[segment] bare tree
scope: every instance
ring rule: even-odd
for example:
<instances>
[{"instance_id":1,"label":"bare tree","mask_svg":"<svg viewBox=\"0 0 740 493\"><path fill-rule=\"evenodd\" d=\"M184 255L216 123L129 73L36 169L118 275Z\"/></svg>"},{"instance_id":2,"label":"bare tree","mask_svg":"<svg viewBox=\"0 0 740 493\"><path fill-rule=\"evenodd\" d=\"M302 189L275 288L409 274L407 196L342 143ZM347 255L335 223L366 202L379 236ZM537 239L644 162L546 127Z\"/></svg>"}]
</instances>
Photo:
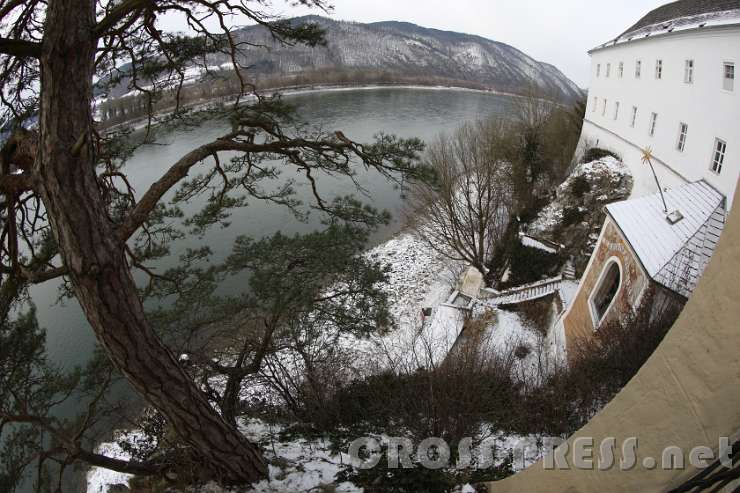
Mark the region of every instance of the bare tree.
<instances>
[{"instance_id":1,"label":"bare tree","mask_svg":"<svg viewBox=\"0 0 740 493\"><path fill-rule=\"evenodd\" d=\"M534 205L534 200L537 194L538 187L541 188L543 178L547 176L549 164L548 158L545 154L545 142L547 127L556 104L549 100L533 86L525 96L516 99L514 116L515 120L515 137L511 151L518 214L522 214Z\"/></svg>"},{"instance_id":2,"label":"bare tree","mask_svg":"<svg viewBox=\"0 0 740 493\"><path fill-rule=\"evenodd\" d=\"M512 165L506 160L508 131L502 121L462 125L453 136L441 136L428 147L425 162L436 172L437 180L432 184L419 184L413 188L410 202L416 231L433 249L451 259L467 262L484 273L510 222L514 197L512 187Z\"/></svg>"}]
</instances>

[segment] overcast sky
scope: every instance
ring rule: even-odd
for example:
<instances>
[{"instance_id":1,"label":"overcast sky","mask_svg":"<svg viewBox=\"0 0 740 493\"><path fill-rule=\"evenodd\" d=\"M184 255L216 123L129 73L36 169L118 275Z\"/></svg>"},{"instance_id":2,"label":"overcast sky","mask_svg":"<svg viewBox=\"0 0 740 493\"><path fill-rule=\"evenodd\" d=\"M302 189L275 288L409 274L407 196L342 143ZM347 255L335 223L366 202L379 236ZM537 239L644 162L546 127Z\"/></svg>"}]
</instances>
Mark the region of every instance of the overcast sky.
<instances>
[{"instance_id":1,"label":"overcast sky","mask_svg":"<svg viewBox=\"0 0 740 493\"><path fill-rule=\"evenodd\" d=\"M368 22L390 20L407 21L426 27L474 34L512 45L536 59L554 64L580 86L585 87L588 82L589 60L587 50L616 36L652 9L671 0L438 0L329 0L335 8L328 16L335 19ZM322 12L292 7L289 0L273 0L273 7L280 13L291 16Z\"/></svg>"}]
</instances>

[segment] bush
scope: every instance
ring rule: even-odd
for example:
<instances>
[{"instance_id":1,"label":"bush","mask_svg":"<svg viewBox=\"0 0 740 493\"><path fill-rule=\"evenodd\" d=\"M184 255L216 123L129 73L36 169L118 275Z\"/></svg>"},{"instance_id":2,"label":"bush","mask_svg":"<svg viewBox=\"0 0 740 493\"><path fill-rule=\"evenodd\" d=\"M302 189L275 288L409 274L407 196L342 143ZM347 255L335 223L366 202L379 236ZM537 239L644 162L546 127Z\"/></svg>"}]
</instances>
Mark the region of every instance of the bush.
<instances>
[{"instance_id":1,"label":"bush","mask_svg":"<svg viewBox=\"0 0 740 493\"><path fill-rule=\"evenodd\" d=\"M573 196L578 199L582 198L584 194L590 192L591 188L590 183L586 177L582 175L578 175L571 182L570 187L570 191Z\"/></svg>"},{"instance_id":2,"label":"bush","mask_svg":"<svg viewBox=\"0 0 740 493\"><path fill-rule=\"evenodd\" d=\"M496 355L480 354L473 348L462 347L449 355L443 364L433 369L420 369L410 373L386 372L353 382L339 389L325 405L325 412L334 420L320 424L328 430L344 427L355 427L361 422L366 429L389 434L396 433L421 439L431 436L440 436L455 446L460 439L477 433L482 422L498 421L503 413L516 412L513 403L514 385L510 372L509 361Z\"/></svg>"},{"instance_id":3,"label":"bush","mask_svg":"<svg viewBox=\"0 0 740 493\"><path fill-rule=\"evenodd\" d=\"M560 369L547 376L543 384L529 386L522 394L522 401L518 407L522 412L511 424L512 429L524 434L539 433L555 436L563 436L571 434L583 426L623 388L651 356L675 321L685 302L667 291L655 291L651 289L644 297L635 313L630 312L625 319L608 323L598 329L594 337L577 341L573 354L569 354L570 367Z\"/></svg>"},{"instance_id":4,"label":"bush","mask_svg":"<svg viewBox=\"0 0 740 493\"><path fill-rule=\"evenodd\" d=\"M545 276L553 275L562 264L562 260L560 255L546 252L540 249L524 246L519 240L511 251L509 267L510 273L508 280L500 286L503 288L517 286L534 282L541 280Z\"/></svg>"},{"instance_id":5,"label":"bush","mask_svg":"<svg viewBox=\"0 0 740 493\"><path fill-rule=\"evenodd\" d=\"M580 222L586 218L586 212L582 210L578 207L564 207L561 223L563 227L567 227Z\"/></svg>"},{"instance_id":6,"label":"bush","mask_svg":"<svg viewBox=\"0 0 740 493\"><path fill-rule=\"evenodd\" d=\"M500 480L513 474L511 458L498 465L484 469L472 469L455 471L450 468L435 470L426 469L417 464L415 468L388 468L384 446L384 454L378 465L371 469L359 470L351 469L340 472L337 476L337 482L349 481L363 488L366 493L447 493L459 490L459 484L473 484ZM487 491L483 485L478 491Z\"/></svg>"},{"instance_id":7,"label":"bush","mask_svg":"<svg viewBox=\"0 0 740 493\"><path fill-rule=\"evenodd\" d=\"M520 222L525 223L529 223L533 221L537 218L540 211L551 202L552 198L548 195L545 196L533 197L531 203L526 207L522 209L519 213L519 218Z\"/></svg>"},{"instance_id":8,"label":"bush","mask_svg":"<svg viewBox=\"0 0 740 493\"><path fill-rule=\"evenodd\" d=\"M604 149L596 147L592 147L587 150L584 155L583 162L586 163L602 159L608 156L612 157L621 161L621 157L615 153L611 151Z\"/></svg>"}]
</instances>

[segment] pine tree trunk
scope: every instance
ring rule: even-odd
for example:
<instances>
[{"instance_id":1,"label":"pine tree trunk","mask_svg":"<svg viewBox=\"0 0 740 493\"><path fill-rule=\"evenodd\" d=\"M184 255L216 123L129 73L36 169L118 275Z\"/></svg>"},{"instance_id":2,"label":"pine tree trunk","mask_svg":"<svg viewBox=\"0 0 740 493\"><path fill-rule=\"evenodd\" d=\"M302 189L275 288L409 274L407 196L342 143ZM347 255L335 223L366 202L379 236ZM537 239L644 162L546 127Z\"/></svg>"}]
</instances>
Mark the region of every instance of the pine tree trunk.
<instances>
[{"instance_id":1,"label":"pine tree trunk","mask_svg":"<svg viewBox=\"0 0 740 493\"><path fill-rule=\"evenodd\" d=\"M216 413L201 391L182 369L148 324L121 244L107 215L96 179L93 145L81 144L92 132L92 80L96 42L93 32L95 17L93 0L51 0L48 7L41 65L41 101L39 157L34 166L40 181L40 192L78 300L99 341L113 361L147 402L161 411L185 443L193 447L203 462L221 481L229 483L248 483L265 476L266 466L257 448Z\"/></svg>"}]
</instances>

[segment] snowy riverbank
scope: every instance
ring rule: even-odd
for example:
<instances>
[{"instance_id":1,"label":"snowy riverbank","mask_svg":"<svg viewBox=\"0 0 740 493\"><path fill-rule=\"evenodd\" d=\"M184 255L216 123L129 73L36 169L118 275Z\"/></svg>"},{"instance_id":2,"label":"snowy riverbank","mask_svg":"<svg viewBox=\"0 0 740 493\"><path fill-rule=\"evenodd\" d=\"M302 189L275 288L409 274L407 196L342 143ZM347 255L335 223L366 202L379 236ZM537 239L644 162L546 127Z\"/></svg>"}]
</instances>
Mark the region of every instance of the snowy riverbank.
<instances>
[{"instance_id":1,"label":"snowy riverbank","mask_svg":"<svg viewBox=\"0 0 740 493\"><path fill-rule=\"evenodd\" d=\"M366 252L367 256L390 265L388 281L383 288L388 293L391 313L396 323L395 329L385 335L362 339L348 337L339 340L345 349L352 352L354 371L361 375L391 369L402 372L436 365L441 361L458 338L464 322L463 311L445 304L455 289L464 265L450 260L437 253L426 243L411 233L402 233ZM264 446L267 460L278 459L270 467L270 479L255 485L249 493L286 493L314 491L330 484L337 492L363 491L350 483L334 484L337 474L347 466L349 458L346 454L331 452L331 444L323 440L294 439L289 441L277 441L275 428L256 420L245 420L242 429L244 434ZM517 314L500 310L491 328L490 350L510 350L523 344L535 349L541 343L536 334ZM520 469L536 460L538 456L535 438L493 433L502 458L512 451L530 449L513 467ZM91 468L87 475L88 493L106 493L111 486L128 483L131 476L99 468ZM102 443L97 451L117 458L128 459L127 454L115 443ZM515 366L519 372L533 372L536 359L534 351ZM421 313L423 308L432 308L432 314L423 322ZM203 491L220 492L224 491L214 487Z\"/></svg>"}]
</instances>

